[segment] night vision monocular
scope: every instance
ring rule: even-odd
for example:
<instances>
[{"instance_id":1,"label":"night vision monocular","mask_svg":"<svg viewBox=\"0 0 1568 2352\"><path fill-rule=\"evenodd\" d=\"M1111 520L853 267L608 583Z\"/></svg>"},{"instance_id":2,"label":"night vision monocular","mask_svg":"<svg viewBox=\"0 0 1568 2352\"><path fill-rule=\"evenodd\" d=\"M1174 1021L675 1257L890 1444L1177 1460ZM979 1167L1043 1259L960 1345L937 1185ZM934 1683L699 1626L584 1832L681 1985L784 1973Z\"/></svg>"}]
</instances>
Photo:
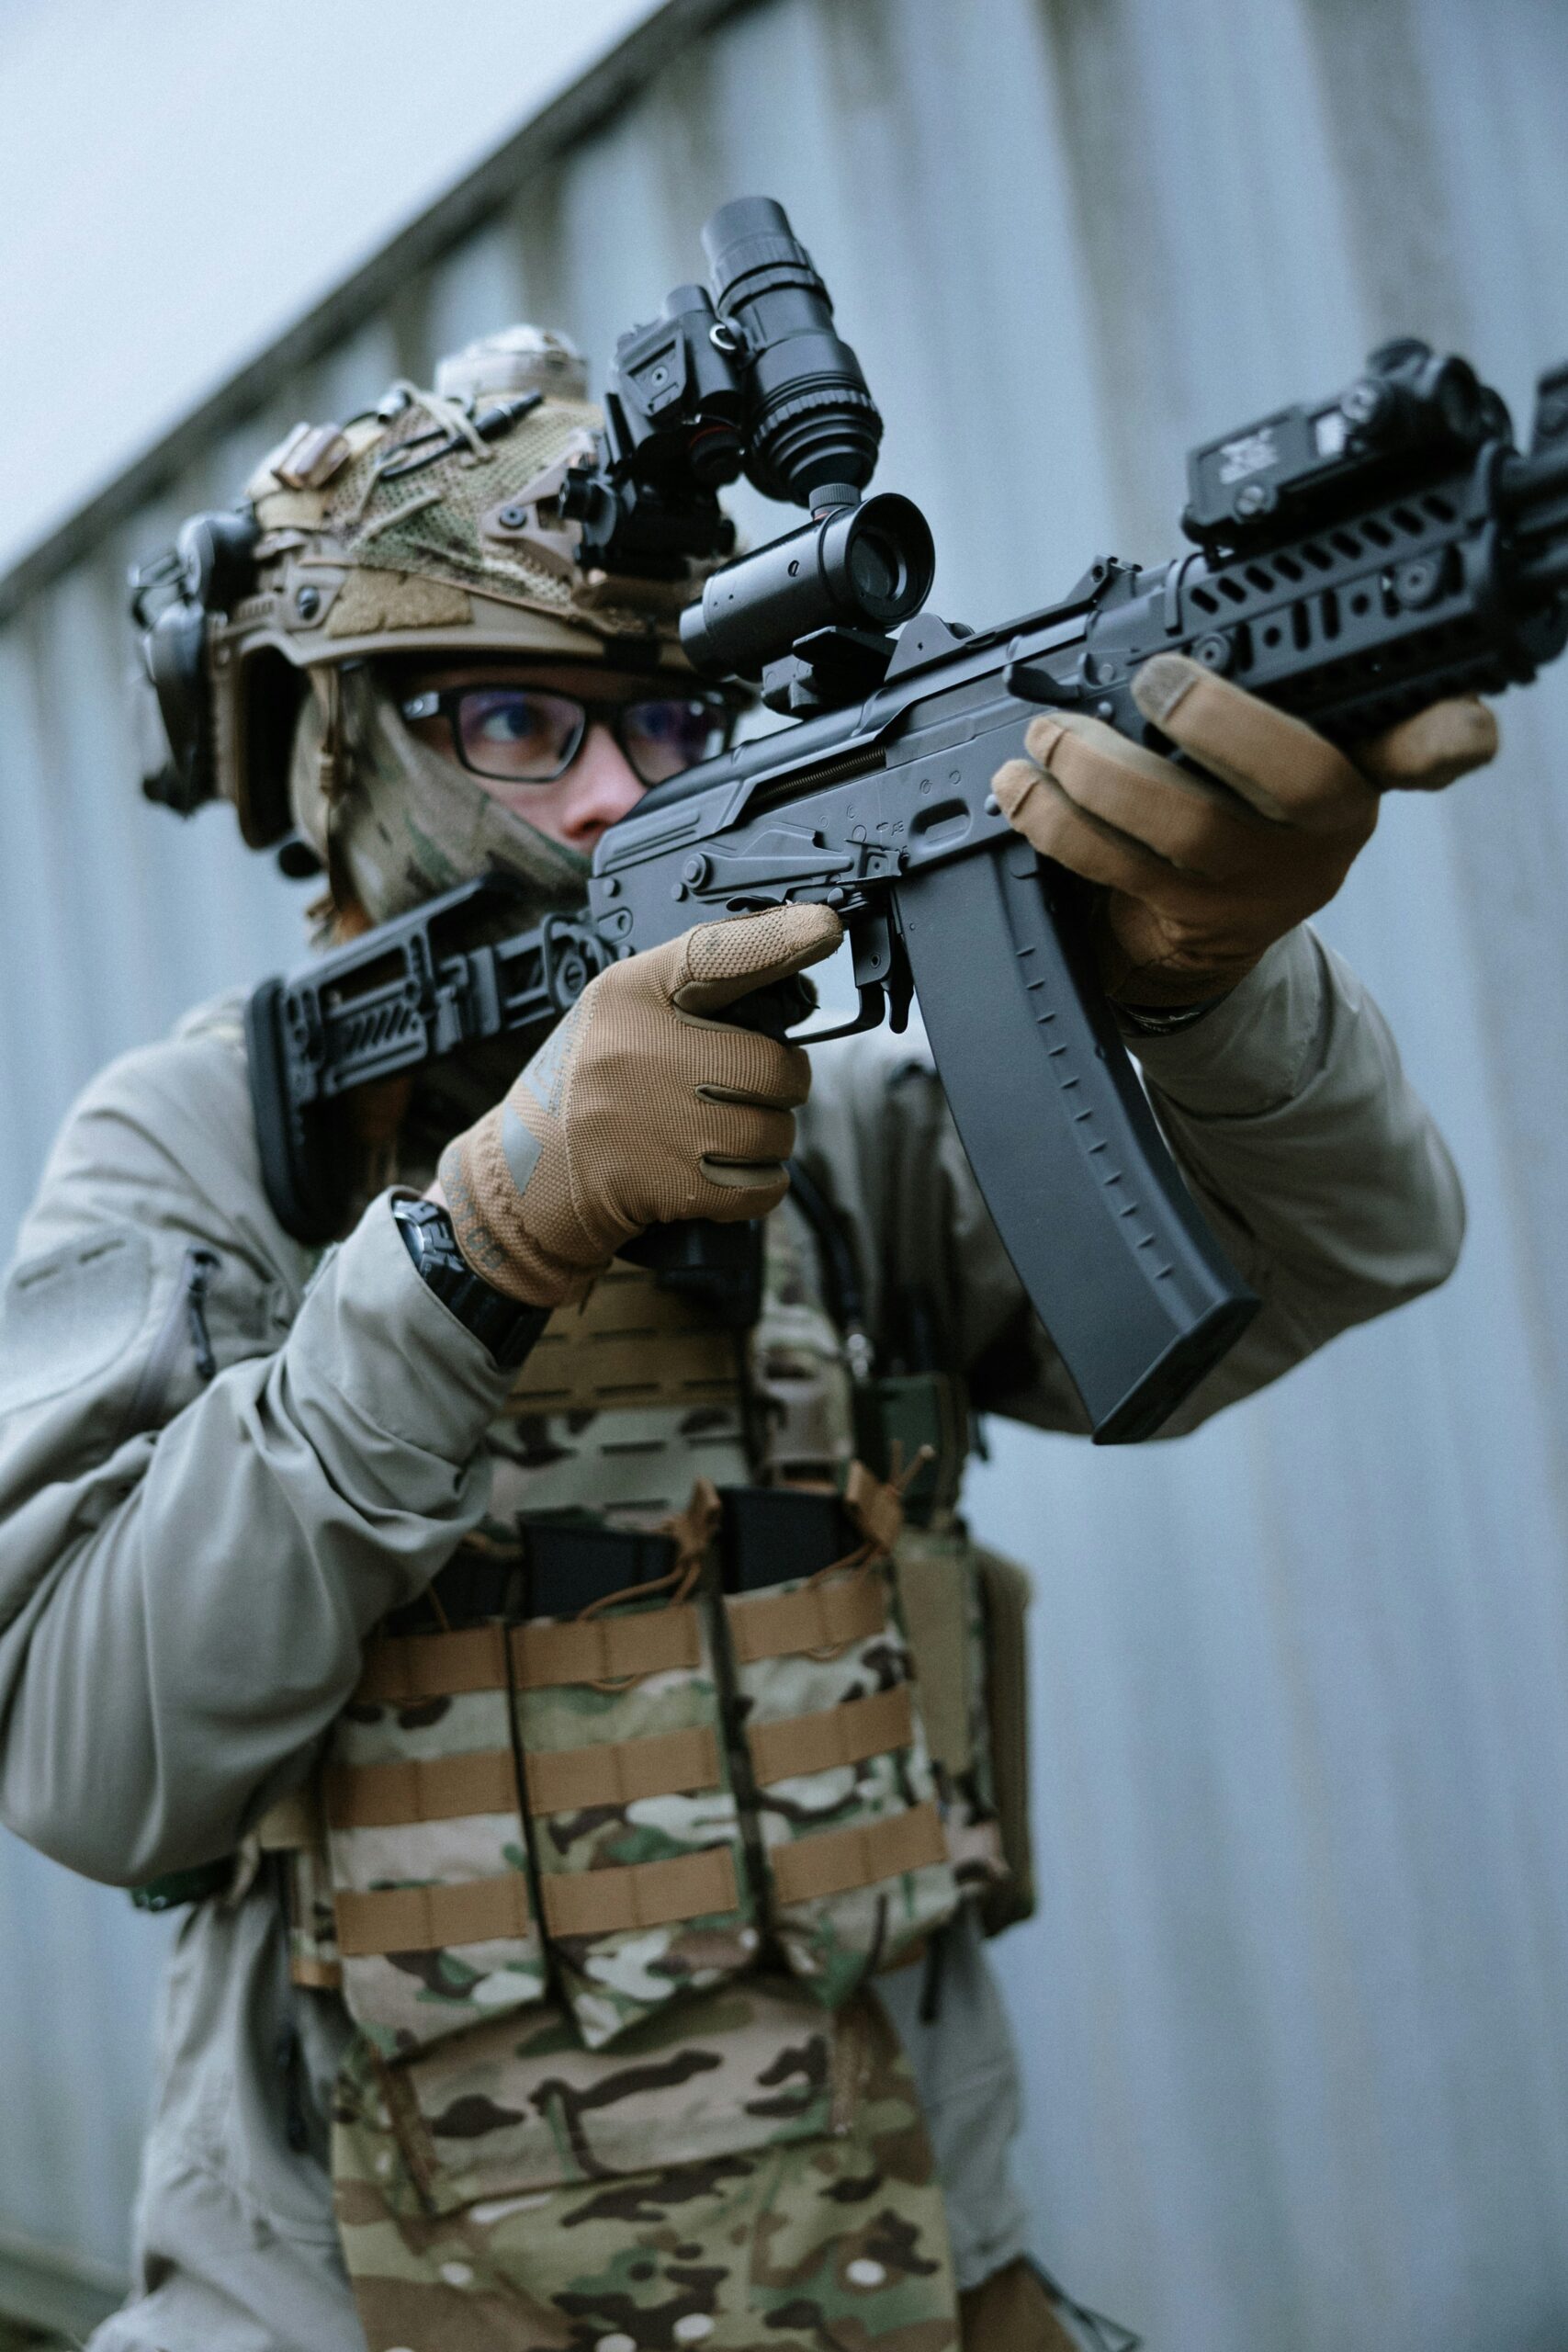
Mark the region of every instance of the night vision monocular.
<instances>
[{"instance_id":1,"label":"night vision monocular","mask_svg":"<svg viewBox=\"0 0 1568 2352\"><path fill-rule=\"evenodd\" d=\"M855 354L835 331L829 292L776 201L744 198L719 208L702 231L712 289L688 283L671 291L660 318L620 337L609 376L597 460L570 469L559 491L560 513L581 527L581 560L617 573L677 574L688 559L728 554L735 534L716 493L742 474L767 498L808 507L811 522L716 571L680 623L682 646L699 672L760 680L775 707L799 711L839 702L875 683L893 652L886 632L919 610L933 584L934 547L928 523L909 499L886 493L861 503L875 465L884 425Z\"/></svg>"}]
</instances>

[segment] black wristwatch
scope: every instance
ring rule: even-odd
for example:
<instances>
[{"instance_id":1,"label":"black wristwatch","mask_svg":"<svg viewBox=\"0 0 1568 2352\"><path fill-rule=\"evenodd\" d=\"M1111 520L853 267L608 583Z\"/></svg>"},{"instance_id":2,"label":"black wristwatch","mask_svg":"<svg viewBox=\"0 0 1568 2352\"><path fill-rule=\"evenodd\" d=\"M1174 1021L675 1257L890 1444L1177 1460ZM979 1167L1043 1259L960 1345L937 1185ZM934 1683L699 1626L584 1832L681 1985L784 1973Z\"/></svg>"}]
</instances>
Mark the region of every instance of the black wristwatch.
<instances>
[{"instance_id":1,"label":"black wristwatch","mask_svg":"<svg viewBox=\"0 0 1568 2352\"><path fill-rule=\"evenodd\" d=\"M1152 1038L1179 1034L1198 1024L1224 1002L1231 992L1227 990L1220 996L1190 1005L1168 1008L1136 1007L1118 1002L1113 1007L1113 1012L1124 1029L1130 1029L1134 1035Z\"/></svg>"},{"instance_id":2,"label":"black wristwatch","mask_svg":"<svg viewBox=\"0 0 1568 2352\"><path fill-rule=\"evenodd\" d=\"M524 1363L548 1320L549 1309L524 1304L501 1292L472 1271L460 1253L450 1216L444 1207L428 1200L404 1197L392 1202L392 1215L421 1278L456 1317L484 1345L501 1369L515 1369Z\"/></svg>"}]
</instances>

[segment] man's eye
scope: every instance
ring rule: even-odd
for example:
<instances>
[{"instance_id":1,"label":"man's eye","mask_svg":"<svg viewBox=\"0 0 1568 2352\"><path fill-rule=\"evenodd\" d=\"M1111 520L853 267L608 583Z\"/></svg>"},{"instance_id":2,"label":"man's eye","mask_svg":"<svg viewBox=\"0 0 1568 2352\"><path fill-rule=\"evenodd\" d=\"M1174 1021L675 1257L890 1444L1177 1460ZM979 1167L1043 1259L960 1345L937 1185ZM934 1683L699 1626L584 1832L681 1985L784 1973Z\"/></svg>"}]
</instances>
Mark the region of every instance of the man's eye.
<instances>
[{"instance_id":1,"label":"man's eye","mask_svg":"<svg viewBox=\"0 0 1568 2352\"><path fill-rule=\"evenodd\" d=\"M548 781L565 765L581 729L580 707L566 698L524 690L498 688L464 693L457 710L461 755L478 773L509 781Z\"/></svg>"},{"instance_id":2,"label":"man's eye","mask_svg":"<svg viewBox=\"0 0 1568 2352\"><path fill-rule=\"evenodd\" d=\"M707 704L694 700L657 704L649 707L650 730L664 737L686 742L705 737L713 724L713 713Z\"/></svg>"},{"instance_id":3,"label":"man's eye","mask_svg":"<svg viewBox=\"0 0 1568 2352\"><path fill-rule=\"evenodd\" d=\"M628 716L631 729L650 745L677 748L694 760L716 730L717 718L711 706L697 700L661 700L635 707Z\"/></svg>"},{"instance_id":4,"label":"man's eye","mask_svg":"<svg viewBox=\"0 0 1568 2352\"><path fill-rule=\"evenodd\" d=\"M666 741L678 732L684 706L667 703L649 703L637 707L634 715L634 723L639 725L641 732L652 741Z\"/></svg>"},{"instance_id":5,"label":"man's eye","mask_svg":"<svg viewBox=\"0 0 1568 2352\"><path fill-rule=\"evenodd\" d=\"M547 733L543 713L530 696L511 696L497 699L487 707L480 707L474 730L479 740L498 744L514 744L534 741Z\"/></svg>"}]
</instances>

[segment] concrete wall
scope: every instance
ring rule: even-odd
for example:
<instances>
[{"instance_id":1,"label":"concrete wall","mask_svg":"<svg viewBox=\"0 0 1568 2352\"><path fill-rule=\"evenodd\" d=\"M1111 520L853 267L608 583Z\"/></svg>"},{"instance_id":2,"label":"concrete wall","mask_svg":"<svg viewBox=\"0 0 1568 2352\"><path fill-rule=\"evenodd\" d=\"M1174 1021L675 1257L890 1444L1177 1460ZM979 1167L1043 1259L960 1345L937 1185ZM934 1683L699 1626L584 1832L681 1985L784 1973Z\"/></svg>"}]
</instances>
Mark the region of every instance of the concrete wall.
<instances>
[{"instance_id":1,"label":"concrete wall","mask_svg":"<svg viewBox=\"0 0 1568 2352\"><path fill-rule=\"evenodd\" d=\"M1325 928L1374 986L1463 1166L1472 1216L1463 1268L1441 1295L1337 1345L1286 1384L1182 1445L1109 1453L1001 1428L971 1490L976 1523L1032 1564L1043 1915L1000 1950L1026 2065L1041 2251L1071 2282L1172 2352L1493 2352L1568 2341L1568 863L1562 790L1568 676L1509 703L1504 760L1439 804L1394 806ZM693 266L700 219L728 194L775 192L822 264L890 422L882 480L925 503L942 554L935 607L978 622L1044 599L1103 548L1152 559L1173 547L1188 442L1347 379L1370 343L1400 329L1461 344L1522 405L1534 370L1568 349L1567 11L1537 0L761 0L661 67L368 321L25 605L0 641L0 753L7 850L0 873L0 1227L19 1213L53 1125L89 1072L205 992L292 956L299 924L289 888L243 856L217 812L185 829L138 804L116 707L121 567L198 502L229 493L273 428L344 409L444 345L519 312L564 323L597 356ZM0 1845L0 2226L118 2263L162 1932L10 1845Z\"/></svg>"}]
</instances>

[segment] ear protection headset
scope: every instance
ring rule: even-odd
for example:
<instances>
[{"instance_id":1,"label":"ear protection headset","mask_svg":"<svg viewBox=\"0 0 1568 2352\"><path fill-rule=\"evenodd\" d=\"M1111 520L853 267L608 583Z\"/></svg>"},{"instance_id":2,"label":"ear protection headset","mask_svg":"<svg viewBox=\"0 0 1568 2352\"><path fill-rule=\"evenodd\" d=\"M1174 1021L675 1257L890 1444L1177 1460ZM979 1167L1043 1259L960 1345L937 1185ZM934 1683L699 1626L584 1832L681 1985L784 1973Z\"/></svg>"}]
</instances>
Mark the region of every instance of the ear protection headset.
<instances>
[{"instance_id":1,"label":"ear protection headset","mask_svg":"<svg viewBox=\"0 0 1568 2352\"><path fill-rule=\"evenodd\" d=\"M186 816L219 794L215 750L215 718L209 656L209 624L213 616L224 616L254 584L254 550L260 533L253 512L242 509L195 515L183 526L174 547L130 574L131 616L140 633L141 677L155 706L156 724L148 729L142 788L146 797Z\"/></svg>"}]
</instances>

